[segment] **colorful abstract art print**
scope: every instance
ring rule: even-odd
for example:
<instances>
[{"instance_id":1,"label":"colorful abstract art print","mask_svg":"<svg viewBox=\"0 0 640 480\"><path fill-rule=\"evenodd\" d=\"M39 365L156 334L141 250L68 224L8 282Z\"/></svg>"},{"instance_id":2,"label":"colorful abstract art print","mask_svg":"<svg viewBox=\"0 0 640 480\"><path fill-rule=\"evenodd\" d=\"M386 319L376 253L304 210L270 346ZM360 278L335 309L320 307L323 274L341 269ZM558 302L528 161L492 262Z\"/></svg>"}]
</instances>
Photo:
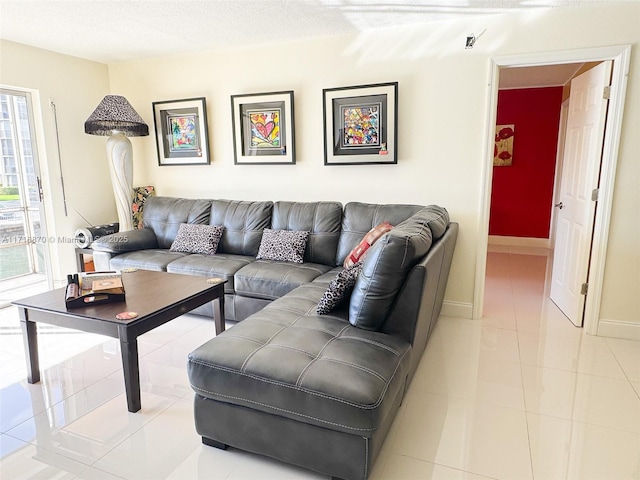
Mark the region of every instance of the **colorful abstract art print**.
<instances>
[{"instance_id":1,"label":"colorful abstract art print","mask_svg":"<svg viewBox=\"0 0 640 480\"><path fill-rule=\"evenodd\" d=\"M234 151L234 163L247 165L288 164L295 164L294 119L294 104L293 91L282 91L265 93L232 95L231 99Z\"/></svg>"},{"instance_id":2,"label":"colorful abstract art print","mask_svg":"<svg viewBox=\"0 0 640 480\"><path fill-rule=\"evenodd\" d=\"M374 146L379 147L381 143L380 126L380 115L382 108L382 103L370 104L372 105L344 106L341 107L343 123L343 128L342 143L344 148L358 148Z\"/></svg>"},{"instance_id":3,"label":"colorful abstract art print","mask_svg":"<svg viewBox=\"0 0 640 480\"><path fill-rule=\"evenodd\" d=\"M158 158L159 166L172 165L201 165L210 163L209 152L207 115L205 97L187 99L153 102L154 120Z\"/></svg>"},{"instance_id":4,"label":"colorful abstract art print","mask_svg":"<svg viewBox=\"0 0 640 480\"><path fill-rule=\"evenodd\" d=\"M176 115L168 117L169 125L168 129L171 133L171 151L197 150L198 146L196 124L196 115Z\"/></svg>"},{"instance_id":5,"label":"colorful abstract art print","mask_svg":"<svg viewBox=\"0 0 640 480\"><path fill-rule=\"evenodd\" d=\"M324 137L325 165L391 164L397 163L397 154L398 82L323 89Z\"/></svg>"},{"instance_id":6,"label":"colorful abstract art print","mask_svg":"<svg viewBox=\"0 0 640 480\"><path fill-rule=\"evenodd\" d=\"M282 146L280 125L281 115L281 109L276 109L272 110L247 111L250 121L251 136L249 149L275 149L280 150Z\"/></svg>"},{"instance_id":7,"label":"colorful abstract art print","mask_svg":"<svg viewBox=\"0 0 640 480\"><path fill-rule=\"evenodd\" d=\"M513 153L515 129L515 124L510 124L508 125L497 125L496 128L494 150L494 155L493 166L511 166L513 161Z\"/></svg>"}]
</instances>

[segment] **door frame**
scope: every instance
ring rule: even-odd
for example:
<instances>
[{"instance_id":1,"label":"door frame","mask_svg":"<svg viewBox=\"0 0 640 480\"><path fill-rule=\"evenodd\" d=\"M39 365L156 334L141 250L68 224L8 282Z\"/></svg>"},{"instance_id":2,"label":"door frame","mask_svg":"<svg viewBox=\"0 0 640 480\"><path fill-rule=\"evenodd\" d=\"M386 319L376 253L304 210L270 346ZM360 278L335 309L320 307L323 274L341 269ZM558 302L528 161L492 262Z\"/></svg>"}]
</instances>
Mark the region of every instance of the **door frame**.
<instances>
[{"instance_id":1,"label":"door frame","mask_svg":"<svg viewBox=\"0 0 640 480\"><path fill-rule=\"evenodd\" d=\"M488 84L489 91L485 129L485 153L481 176L482 180L479 222L479 237L476 261L476 276L475 280L473 318L478 319L482 318L484 297L493 168L493 132L496 123L500 67L525 67L613 60L611 87L611 94L606 122L600 177L600 194L595 216L588 278L589 290L586 300L583 329L590 335L597 335L612 206L618 153L622 126L622 122L630 60L631 45L621 45L549 52L491 57Z\"/></svg>"},{"instance_id":2,"label":"door frame","mask_svg":"<svg viewBox=\"0 0 640 480\"><path fill-rule=\"evenodd\" d=\"M49 186L48 173L46 161L46 154L40 97L39 91L37 90L12 86L4 84L0 84L0 89L11 94L24 95L26 99L29 122L31 133L32 148L36 173L40 180L40 186L41 190L46 190ZM41 196L39 204L42 235L40 239L44 246L43 250L44 254L44 270L49 290L54 287L52 264L52 254L51 250L52 246L51 238L48 234L51 222L48 213L53 210L52 206L47 206L47 196Z\"/></svg>"}]
</instances>

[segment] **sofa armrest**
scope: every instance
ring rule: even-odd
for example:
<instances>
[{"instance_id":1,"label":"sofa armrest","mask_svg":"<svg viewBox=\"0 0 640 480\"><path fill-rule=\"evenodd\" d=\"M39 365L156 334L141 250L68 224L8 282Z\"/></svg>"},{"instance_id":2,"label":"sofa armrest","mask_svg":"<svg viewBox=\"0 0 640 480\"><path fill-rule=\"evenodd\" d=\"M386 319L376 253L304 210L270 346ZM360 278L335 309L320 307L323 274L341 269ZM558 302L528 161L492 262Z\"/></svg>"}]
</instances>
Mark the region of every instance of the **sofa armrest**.
<instances>
[{"instance_id":1,"label":"sofa armrest","mask_svg":"<svg viewBox=\"0 0 640 480\"><path fill-rule=\"evenodd\" d=\"M102 236L92 243L91 248L96 251L118 254L138 250L158 248L158 241L153 231L149 229L139 229L115 233L110 235Z\"/></svg>"}]
</instances>

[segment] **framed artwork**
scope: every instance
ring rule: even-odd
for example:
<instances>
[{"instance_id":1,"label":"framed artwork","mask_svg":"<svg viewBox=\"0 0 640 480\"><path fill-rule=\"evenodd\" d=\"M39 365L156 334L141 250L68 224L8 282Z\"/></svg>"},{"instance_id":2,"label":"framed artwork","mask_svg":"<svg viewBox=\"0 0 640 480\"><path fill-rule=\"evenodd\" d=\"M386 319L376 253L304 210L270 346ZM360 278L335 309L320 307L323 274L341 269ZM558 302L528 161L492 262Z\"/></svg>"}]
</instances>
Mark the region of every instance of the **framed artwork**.
<instances>
[{"instance_id":1,"label":"framed artwork","mask_svg":"<svg viewBox=\"0 0 640 480\"><path fill-rule=\"evenodd\" d=\"M511 166L513 161L513 149L515 130L514 124L510 124L508 125L497 125L495 135L494 155L493 166Z\"/></svg>"},{"instance_id":2,"label":"framed artwork","mask_svg":"<svg viewBox=\"0 0 640 480\"><path fill-rule=\"evenodd\" d=\"M294 100L293 91L269 92L268 93L233 95L231 97L234 155L234 164L295 164Z\"/></svg>"},{"instance_id":3,"label":"framed artwork","mask_svg":"<svg viewBox=\"0 0 640 480\"><path fill-rule=\"evenodd\" d=\"M205 165L210 163L210 159L207 134L208 130L205 97L198 98L153 102L154 119L159 165Z\"/></svg>"},{"instance_id":4,"label":"framed artwork","mask_svg":"<svg viewBox=\"0 0 640 480\"><path fill-rule=\"evenodd\" d=\"M398 82L337 88L323 89L323 96L325 165L386 164L397 164L397 110Z\"/></svg>"}]
</instances>

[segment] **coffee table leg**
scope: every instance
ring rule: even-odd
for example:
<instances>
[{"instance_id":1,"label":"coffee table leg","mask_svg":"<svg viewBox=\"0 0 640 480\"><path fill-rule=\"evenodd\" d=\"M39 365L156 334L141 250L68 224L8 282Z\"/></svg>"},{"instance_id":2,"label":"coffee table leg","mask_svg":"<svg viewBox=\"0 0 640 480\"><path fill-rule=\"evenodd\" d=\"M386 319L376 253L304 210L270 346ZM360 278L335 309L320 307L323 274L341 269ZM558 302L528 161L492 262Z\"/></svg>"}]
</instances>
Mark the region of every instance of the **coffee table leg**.
<instances>
[{"instance_id":1,"label":"coffee table leg","mask_svg":"<svg viewBox=\"0 0 640 480\"><path fill-rule=\"evenodd\" d=\"M24 308L19 309L20 320L27 364L28 382L32 384L40 382L39 357L38 353L37 330L36 323L28 320L28 311Z\"/></svg>"},{"instance_id":2,"label":"coffee table leg","mask_svg":"<svg viewBox=\"0 0 640 480\"><path fill-rule=\"evenodd\" d=\"M139 411L141 407L139 369L137 338L129 339L125 327L119 327L119 335L122 359L128 411L133 413Z\"/></svg>"},{"instance_id":3,"label":"coffee table leg","mask_svg":"<svg viewBox=\"0 0 640 480\"><path fill-rule=\"evenodd\" d=\"M215 327L216 336L225 330L225 320L224 297L224 291L220 296L213 301L213 306Z\"/></svg>"}]
</instances>

